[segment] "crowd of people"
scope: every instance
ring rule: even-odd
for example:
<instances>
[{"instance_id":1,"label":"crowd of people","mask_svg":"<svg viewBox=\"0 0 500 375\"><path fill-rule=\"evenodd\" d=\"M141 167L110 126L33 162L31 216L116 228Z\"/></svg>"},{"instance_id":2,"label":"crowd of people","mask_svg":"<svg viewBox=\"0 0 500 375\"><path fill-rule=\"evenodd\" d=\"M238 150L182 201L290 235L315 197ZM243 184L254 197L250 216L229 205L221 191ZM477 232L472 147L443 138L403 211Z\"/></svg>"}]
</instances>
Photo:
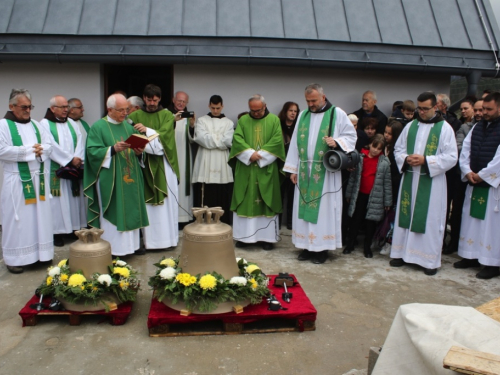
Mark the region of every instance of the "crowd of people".
<instances>
[{"instance_id":1,"label":"crowd of people","mask_svg":"<svg viewBox=\"0 0 500 375\"><path fill-rule=\"evenodd\" d=\"M363 94L361 109L348 113L331 103L319 83L308 85L304 92L306 110L301 111L298 103L286 102L277 116L269 112L264 96L257 94L248 99L248 111L240 114L236 125L223 114L223 97L214 94L208 101L209 114L198 117L188 110L188 93L177 91L166 109L161 106L162 92L158 86L149 83L144 89L142 98L115 93L107 99L107 115L90 125L83 120L84 106L80 99L53 96L43 120L31 119L32 99L28 89L13 89L9 99L9 110L0 122L0 160L3 164L4 178L1 195L3 232L2 247L5 262L10 273L21 273L27 264L52 261L55 246L64 246L64 235L86 226L104 229L102 238L110 242L113 256L144 255L147 250L172 250L179 241L178 229L192 220L191 207L220 206L226 213L221 220L232 226L236 247L258 246L269 252L278 241L281 221L292 233L292 243L299 250L298 260L322 264L327 260L329 251L343 247L343 255L355 251L360 233L364 235L363 255L372 259L374 250L384 244L380 254L390 254L390 267L418 264L427 276L435 275L441 264L441 254L457 252L462 259L453 264L455 268L482 267L476 277L486 280L500 275L500 241L493 224L499 211L500 157L500 93L487 91L480 100L470 96L461 102L461 118L449 111L450 101L447 95L423 92L415 100L395 101L389 118L377 108L377 93L368 90ZM331 149L346 155L359 155L359 162L347 168L330 169L324 159ZM145 136L150 141L142 148L129 140L135 136Z\"/></svg>"}]
</instances>

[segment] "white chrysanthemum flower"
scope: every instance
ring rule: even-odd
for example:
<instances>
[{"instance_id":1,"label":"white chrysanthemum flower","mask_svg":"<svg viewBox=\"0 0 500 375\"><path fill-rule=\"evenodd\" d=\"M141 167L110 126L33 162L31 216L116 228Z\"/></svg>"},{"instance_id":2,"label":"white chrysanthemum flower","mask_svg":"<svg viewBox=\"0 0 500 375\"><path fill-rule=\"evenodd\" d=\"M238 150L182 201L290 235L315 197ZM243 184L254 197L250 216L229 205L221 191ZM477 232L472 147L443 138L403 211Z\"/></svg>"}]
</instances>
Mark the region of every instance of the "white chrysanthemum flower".
<instances>
[{"instance_id":1,"label":"white chrysanthemum flower","mask_svg":"<svg viewBox=\"0 0 500 375\"><path fill-rule=\"evenodd\" d=\"M247 261L243 258L238 258L240 257L236 258L236 262L239 263L241 259L243 262L243 264L247 264Z\"/></svg>"},{"instance_id":2,"label":"white chrysanthemum flower","mask_svg":"<svg viewBox=\"0 0 500 375\"><path fill-rule=\"evenodd\" d=\"M48 274L53 277L60 274L60 268L56 266L54 267L53 267L49 270Z\"/></svg>"},{"instance_id":3,"label":"white chrysanthemum flower","mask_svg":"<svg viewBox=\"0 0 500 375\"><path fill-rule=\"evenodd\" d=\"M107 284L105 285L110 286L112 282L112 279L110 275L108 274L103 274L99 276L98 279L97 279L100 284Z\"/></svg>"},{"instance_id":4,"label":"white chrysanthemum flower","mask_svg":"<svg viewBox=\"0 0 500 375\"><path fill-rule=\"evenodd\" d=\"M235 277L232 277L229 282L231 284L237 284L235 285L245 286L247 283L247 279L244 277L239 276Z\"/></svg>"},{"instance_id":5,"label":"white chrysanthemum flower","mask_svg":"<svg viewBox=\"0 0 500 375\"><path fill-rule=\"evenodd\" d=\"M176 273L176 271L174 268L170 267L167 267L162 270L161 271L159 274L160 277L165 280L170 280L175 277Z\"/></svg>"},{"instance_id":6,"label":"white chrysanthemum flower","mask_svg":"<svg viewBox=\"0 0 500 375\"><path fill-rule=\"evenodd\" d=\"M128 264L126 262L121 260L117 260L116 263L116 265L122 267Z\"/></svg>"}]
</instances>

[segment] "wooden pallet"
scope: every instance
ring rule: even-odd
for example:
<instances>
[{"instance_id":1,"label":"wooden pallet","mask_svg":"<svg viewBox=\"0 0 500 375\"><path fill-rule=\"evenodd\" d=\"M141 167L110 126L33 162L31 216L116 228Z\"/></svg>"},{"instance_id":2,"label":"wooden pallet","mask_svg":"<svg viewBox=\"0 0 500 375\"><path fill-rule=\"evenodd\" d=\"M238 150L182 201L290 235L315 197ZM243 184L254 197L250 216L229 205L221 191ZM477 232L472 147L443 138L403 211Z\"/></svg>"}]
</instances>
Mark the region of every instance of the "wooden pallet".
<instances>
[{"instance_id":1,"label":"wooden pallet","mask_svg":"<svg viewBox=\"0 0 500 375\"><path fill-rule=\"evenodd\" d=\"M298 319L282 319L277 318L273 319L265 319L250 323L224 323L221 319L217 319L201 322L178 324L163 324L149 329L149 337L195 336L208 335L222 335L245 334L284 332L291 332L312 331L316 330L315 321L304 321L301 326Z\"/></svg>"},{"instance_id":2,"label":"wooden pallet","mask_svg":"<svg viewBox=\"0 0 500 375\"><path fill-rule=\"evenodd\" d=\"M225 335L258 333L315 331L317 312L302 288L295 278L295 285L288 290L294 294L292 300L289 304L282 301L283 288L272 284L276 275L268 275L270 279L269 288L287 310L269 311L267 301L263 300L260 304L246 306L241 313L231 312L220 314L185 314L171 308L160 302L153 295L148 316L149 337L165 337L211 335Z\"/></svg>"},{"instance_id":3,"label":"wooden pallet","mask_svg":"<svg viewBox=\"0 0 500 375\"><path fill-rule=\"evenodd\" d=\"M443 367L457 372L472 375L496 375L500 373L500 356L489 353L481 352L466 348L456 346L452 346L443 361Z\"/></svg>"},{"instance_id":4,"label":"wooden pallet","mask_svg":"<svg viewBox=\"0 0 500 375\"><path fill-rule=\"evenodd\" d=\"M81 324L82 316L87 316L91 315L96 316L101 316L105 319L109 320L110 324L115 325L123 325L127 320L132 310L133 302L128 302L118 305L118 309L107 312L103 310L92 312L53 311L47 310L38 311L30 308L30 305L38 301L38 297L34 296L24 307L19 313L23 322L23 326L36 326L39 321L41 316L67 316L70 326L77 326ZM47 299L47 305L51 300Z\"/></svg>"}]
</instances>

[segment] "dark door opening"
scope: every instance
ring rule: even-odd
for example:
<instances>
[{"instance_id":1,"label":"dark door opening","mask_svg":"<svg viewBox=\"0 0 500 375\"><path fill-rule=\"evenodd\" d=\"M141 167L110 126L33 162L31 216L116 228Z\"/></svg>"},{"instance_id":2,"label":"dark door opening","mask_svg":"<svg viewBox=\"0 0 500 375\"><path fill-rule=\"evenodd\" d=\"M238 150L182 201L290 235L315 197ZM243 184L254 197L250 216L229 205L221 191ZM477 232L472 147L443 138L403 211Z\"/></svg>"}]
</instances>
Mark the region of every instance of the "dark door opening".
<instances>
[{"instance_id":1,"label":"dark door opening","mask_svg":"<svg viewBox=\"0 0 500 375\"><path fill-rule=\"evenodd\" d=\"M143 88L148 84L154 84L160 87L162 91L162 98L161 103L164 108L170 103L173 95L173 65L120 65L104 64L105 101L112 94L118 91L122 91L126 93L126 97L135 96L143 97Z\"/></svg>"}]
</instances>

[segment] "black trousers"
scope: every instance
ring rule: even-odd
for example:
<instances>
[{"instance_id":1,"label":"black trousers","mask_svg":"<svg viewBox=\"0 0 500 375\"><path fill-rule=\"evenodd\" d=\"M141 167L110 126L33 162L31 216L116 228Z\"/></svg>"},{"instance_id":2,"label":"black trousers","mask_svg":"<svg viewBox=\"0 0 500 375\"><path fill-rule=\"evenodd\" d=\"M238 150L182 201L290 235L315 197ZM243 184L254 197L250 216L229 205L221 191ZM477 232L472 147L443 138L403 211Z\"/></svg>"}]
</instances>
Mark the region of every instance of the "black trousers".
<instances>
[{"instance_id":1,"label":"black trousers","mask_svg":"<svg viewBox=\"0 0 500 375\"><path fill-rule=\"evenodd\" d=\"M353 215L350 219L349 231L348 238L347 246L353 247L359 230L359 229L364 221L365 224L364 252L370 250L371 244L376 230L377 222L372 220L365 219L367 212L367 208L369 197L369 195L367 194L358 193L355 210Z\"/></svg>"},{"instance_id":2,"label":"black trousers","mask_svg":"<svg viewBox=\"0 0 500 375\"><path fill-rule=\"evenodd\" d=\"M279 219L280 226L284 222L288 228L292 228L293 208L294 194L296 185L292 183L288 174L287 174L281 186L281 194L283 202L283 212L280 216L280 221ZM286 216L286 219L283 219L283 214Z\"/></svg>"},{"instance_id":3,"label":"black trousers","mask_svg":"<svg viewBox=\"0 0 500 375\"><path fill-rule=\"evenodd\" d=\"M456 181L454 187L453 200L453 204L451 212L450 221L451 230L450 237L449 248L451 248L455 251L458 251L460 232L461 228L462 214L466 191L468 183L466 182L462 182L459 175L456 175Z\"/></svg>"}]
</instances>

